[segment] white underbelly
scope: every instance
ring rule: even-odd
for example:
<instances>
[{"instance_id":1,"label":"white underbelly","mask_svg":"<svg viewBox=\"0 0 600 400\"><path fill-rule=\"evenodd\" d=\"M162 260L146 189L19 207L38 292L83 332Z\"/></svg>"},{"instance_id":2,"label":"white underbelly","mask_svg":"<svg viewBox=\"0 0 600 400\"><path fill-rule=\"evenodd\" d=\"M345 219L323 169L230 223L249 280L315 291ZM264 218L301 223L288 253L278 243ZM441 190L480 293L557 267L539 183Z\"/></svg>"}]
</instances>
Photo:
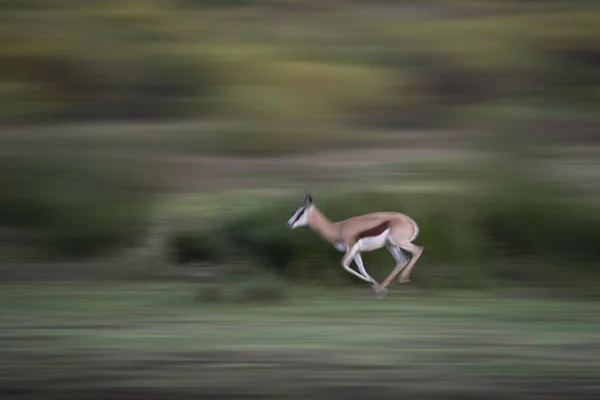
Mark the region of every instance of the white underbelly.
<instances>
[{"instance_id":1,"label":"white underbelly","mask_svg":"<svg viewBox=\"0 0 600 400\"><path fill-rule=\"evenodd\" d=\"M346 252L347 248L347 245L344 243L337 243L333 246L339 251L342 252Z\"/></svg>"},{"instance_id":2,"label":"white underbelly","mask_svg":"<svg viewBox=\"0 0 600 400\"><path fill-rule=\"evenodd\" d=\"M378 249L386 245L388 236L390 230L388 229L381 234L377 236L363 238L358 241L359 251L370 251Z\"/></svg>"}]
</instances>

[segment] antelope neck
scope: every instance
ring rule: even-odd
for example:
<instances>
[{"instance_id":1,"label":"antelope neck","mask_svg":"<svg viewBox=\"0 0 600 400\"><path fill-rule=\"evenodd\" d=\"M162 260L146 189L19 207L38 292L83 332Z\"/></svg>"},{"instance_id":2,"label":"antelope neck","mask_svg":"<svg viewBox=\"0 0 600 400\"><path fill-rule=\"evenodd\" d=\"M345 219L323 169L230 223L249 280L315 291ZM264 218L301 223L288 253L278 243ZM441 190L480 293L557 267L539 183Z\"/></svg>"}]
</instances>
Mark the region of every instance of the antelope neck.
<instances>
[{"instance_id":1,"label":"antelope neck","mask_svg":"<svg viewBox=\"0 0 600 400\"><path fill-rule=\"evenodd\" d=\"M342 241L339 229L336 224L331 221L315 206L311 206L308 222L309 226L318 233L325 239L329 242L334 244Z\"/></svg>"}]
</instances>

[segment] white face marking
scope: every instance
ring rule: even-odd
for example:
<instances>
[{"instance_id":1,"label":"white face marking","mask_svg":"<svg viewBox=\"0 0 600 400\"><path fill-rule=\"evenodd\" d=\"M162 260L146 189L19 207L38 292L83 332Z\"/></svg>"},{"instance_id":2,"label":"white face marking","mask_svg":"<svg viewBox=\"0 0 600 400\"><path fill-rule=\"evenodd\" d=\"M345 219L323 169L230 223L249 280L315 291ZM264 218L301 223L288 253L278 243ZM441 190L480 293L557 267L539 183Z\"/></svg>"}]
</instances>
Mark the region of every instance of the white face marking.
<instances>
[{"instance_id":1,"label":"white face marking","mask_svg":"<svg viewBox=\"0 0 600 400\"><path fill-rule=\"evenodd\" d=\"M308 223L308 215L312 207L307 207L301 206L288 221L288 227L291 229L295 229L299 227L306 226Z\"/></svg>"},{"instance_id":2,"label":"white face marking","mask_svg":"<svg viewBox=\"0 0 600 400\"><path fill-rule=\"evenodd\" d=\"M378 249L386 245L387 241L388 235L390 231L388 228L387 230L380 234L381 235L371 237L367 237L360 239L357 243L359 251L370 251Z\"/></svg>"}]
</instances>

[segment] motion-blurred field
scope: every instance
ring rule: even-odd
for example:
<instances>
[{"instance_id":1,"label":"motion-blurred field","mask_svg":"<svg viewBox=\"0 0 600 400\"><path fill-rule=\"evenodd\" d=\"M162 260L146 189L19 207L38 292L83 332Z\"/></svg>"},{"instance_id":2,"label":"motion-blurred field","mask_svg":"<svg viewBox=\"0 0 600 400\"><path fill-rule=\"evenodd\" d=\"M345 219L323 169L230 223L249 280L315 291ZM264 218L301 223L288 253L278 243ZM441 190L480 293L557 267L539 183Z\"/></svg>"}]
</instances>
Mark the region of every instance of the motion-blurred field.
<instances>
[{"instance_id":1,"label":"motion-blurred field","mask_svg":"<svg viewBox=\"0 0 600 400\"><path fill-rule=\"evenodd\" d=\"M412 399L593 399L600 393L600 289L600 184L600 7L594 1L395 0L104 0L0 0L0 397L10 399L189 399L193 398ZM377 301L369 287L340 268L341 254L308 229L289 232L285 224L301 200L302 188L310 190L317 206L334 221L381 209L407 213L420 224L418 243L425 248L408 285L394 285L386 300ZM394 266L386 249L363 255L368 272L381 281Z\"/></svg>"},{"instance_id":2,"label":"motion-blurred field","mask_svg":"<svg viewBox=\"0 0 600 400\"><path fill-rule=\"evenodd\" d=\"M282 303L241 303L228 305L199 302L197 283L134 283L74 284L3 286L0 292L0 385L4 399L57 399L144 398L299 398L332 398L361 399L406 397L419 399L494 398L514 399L557 398L592 399L597 394L600 365L600 320L597 303L540 297L515 291L419 293L403 287L395 289L385 301L376 300L369 291L292 290L290 299Z\"/></svg>"}]
</instances>

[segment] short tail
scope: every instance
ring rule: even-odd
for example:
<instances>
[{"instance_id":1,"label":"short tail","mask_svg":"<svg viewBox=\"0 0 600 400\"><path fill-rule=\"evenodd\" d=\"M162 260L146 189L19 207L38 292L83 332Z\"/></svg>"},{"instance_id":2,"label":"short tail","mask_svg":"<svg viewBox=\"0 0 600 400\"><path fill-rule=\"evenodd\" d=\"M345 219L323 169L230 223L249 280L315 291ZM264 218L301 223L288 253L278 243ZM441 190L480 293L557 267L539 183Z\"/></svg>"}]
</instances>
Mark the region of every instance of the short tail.
<instances>
[{"instance_id":1,"label":"short tail","mask_svg":"<svg viewBox=\"0 0 600 400\"><path fill-rule=\"evenodd\" d=\"M414 220L409 217L407 217L409 221L413 224L414 228L414 232L412 236L409 240L411 242L412 242L416 239L420 232L419 226L418 225Z\"/></svg>"}]
</instances>

